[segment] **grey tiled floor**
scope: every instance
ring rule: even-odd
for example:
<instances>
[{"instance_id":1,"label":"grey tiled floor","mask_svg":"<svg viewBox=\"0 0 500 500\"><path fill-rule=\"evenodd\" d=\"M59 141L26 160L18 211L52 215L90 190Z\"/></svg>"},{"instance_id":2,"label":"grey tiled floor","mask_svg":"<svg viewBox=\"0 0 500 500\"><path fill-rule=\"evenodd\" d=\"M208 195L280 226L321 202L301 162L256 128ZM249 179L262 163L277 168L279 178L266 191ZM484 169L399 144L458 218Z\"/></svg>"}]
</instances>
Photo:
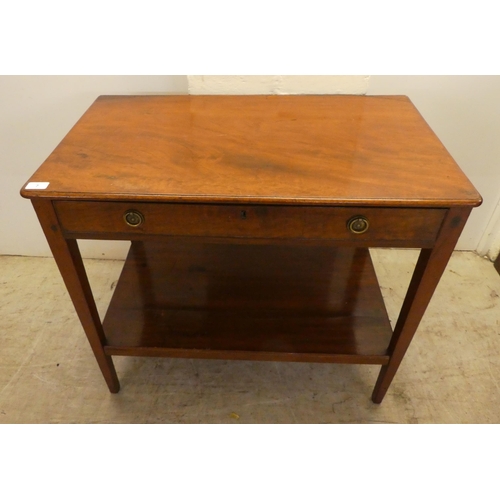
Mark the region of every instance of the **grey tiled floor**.
<instances>
[{"instance_id":1,"label":"grey tiled floor","mask_svg":"<svg viewBox=\"0 0 500 500\"><path fill-rule=\"evenodd\" d=\"M141 358L114 358L122 386L120 394L109 394L53 261L48 258L0 257L0 423L349 423L499 423L500 417L500 278L490 262L472 253L458 252L453 256L412 344L382 405L371 404L370 397L379 367L350 365ZM417 252L405 250L377 250L372 252L391 320L396 318ZM100 312L104 313L122 265L121 261L87 260L86 264Z\"/></svg>"}]
</instances>

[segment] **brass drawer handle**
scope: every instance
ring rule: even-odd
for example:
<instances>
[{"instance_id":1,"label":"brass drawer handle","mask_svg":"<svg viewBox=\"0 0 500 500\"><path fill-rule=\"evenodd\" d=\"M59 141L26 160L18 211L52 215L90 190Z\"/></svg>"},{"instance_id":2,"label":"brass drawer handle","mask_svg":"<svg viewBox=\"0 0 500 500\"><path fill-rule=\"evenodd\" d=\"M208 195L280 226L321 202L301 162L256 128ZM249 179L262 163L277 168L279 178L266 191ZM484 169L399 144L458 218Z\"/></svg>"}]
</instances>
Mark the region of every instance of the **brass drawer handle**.
<instances>
[{"instance_id":1,"label":"brass drawer handle","mask_svg":"<svg viewBox=\"0 0 500 500\"><path fill-rule=\"evenodd\" d=\"M123 217L127 225L131 226L132 227L137 227L141 225L144 221L144 217L139 211L135 210L130 210L126 211Z\"/></svg>"},{"instance_id":2,"label":"brass drawer handle","mask_svg":"<svg viewBox=\"0 0 500 500\"><path fill-rule=\"evenodd\" d=\"M369 227L369 222L367 218L363 216L356 216L349 219L347 225L348 229L354 234L358 234L357 235L365 233Z\"/></svg>"}]
</instances>

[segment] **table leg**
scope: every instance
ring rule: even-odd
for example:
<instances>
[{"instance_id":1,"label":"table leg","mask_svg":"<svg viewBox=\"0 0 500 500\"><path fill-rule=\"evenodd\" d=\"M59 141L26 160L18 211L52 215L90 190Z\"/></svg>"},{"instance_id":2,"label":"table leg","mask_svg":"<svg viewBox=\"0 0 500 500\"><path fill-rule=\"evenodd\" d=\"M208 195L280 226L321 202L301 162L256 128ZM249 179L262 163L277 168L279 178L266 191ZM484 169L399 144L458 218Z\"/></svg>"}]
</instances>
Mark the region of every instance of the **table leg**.
<instances>
[{"instance_id":1,"label":"table leg","mask_svg":"<svg viewBox=\"0 0 500 500\"><path fill-rule=\"evenodd\" d=\"M389 363L382 367L372 395L372 402L381 403L396 373L405 353L408 348L418 326L443 273L469 215L471 208L467 207L456 207L449 210L443 222L434 247L430 249L422 249L399 316L394 331L388 350L390 358Z\"/></svg>"},{"instance_id":2,"label":"table leg","mask_svg":"<svg viewBox=\"0 0 500 500\"><path fill-rule=\"evenodd\" d=\"M111 357L104 353L105 336L85 270L76 240L72 239L66 240L62 234L56 214L50 200L33 199L32 202L49 245L87 337L103 375L111 393L119 392L119 381Z\"/></svg>"}]
</instances>

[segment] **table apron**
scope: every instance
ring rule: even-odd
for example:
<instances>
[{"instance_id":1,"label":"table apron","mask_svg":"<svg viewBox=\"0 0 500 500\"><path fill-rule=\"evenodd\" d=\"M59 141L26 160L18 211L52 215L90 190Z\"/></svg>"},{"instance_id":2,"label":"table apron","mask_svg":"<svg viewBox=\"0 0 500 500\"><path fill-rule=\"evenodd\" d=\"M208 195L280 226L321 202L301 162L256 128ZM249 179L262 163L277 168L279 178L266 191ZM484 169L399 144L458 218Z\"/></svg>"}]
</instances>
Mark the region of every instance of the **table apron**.
<instances>
[{"instance_id":1,"label":"table apron","mask_svg":"<svg viewBox=\"0 0 500 500\"><path fill-rule=\"evenodd\" d=\"M351 246L385 246L425 248L433 246L446 213L447 208L364 207L248 205L114 202L72 201L52 201L63 233L66 238L87 239L146 240L161 237L197 237L243 241L258 240L264 241L285 240L340 243ZM352 233L347 224L355 217L364 217L370 225L365 233L359 234ZM124 216L130 210L142 216L142 221L136 228L128 225Z\"/></svg>"}]
</instances>

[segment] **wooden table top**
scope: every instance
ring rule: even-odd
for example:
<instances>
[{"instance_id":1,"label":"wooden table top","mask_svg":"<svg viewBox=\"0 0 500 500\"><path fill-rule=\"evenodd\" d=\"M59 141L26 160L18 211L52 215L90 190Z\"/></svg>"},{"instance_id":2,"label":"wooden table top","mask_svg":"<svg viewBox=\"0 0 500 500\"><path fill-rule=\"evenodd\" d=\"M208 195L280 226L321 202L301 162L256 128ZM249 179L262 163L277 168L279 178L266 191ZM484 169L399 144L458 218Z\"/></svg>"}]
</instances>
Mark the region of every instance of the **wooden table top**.
<instances>
[{"instance_id":1,"label":"wooden table top","mask_svg":"<svg viewBox=\"0 0 500 500\"><path fill-rule=\"evenodd\" d=\"M102 96L97 99L28 182L49 182L47 189L21 190L22 196L29 198L195 202L401 206L479 206L482 198L406 96L274 96L180 96Z\"/></svg>"}]
</instances>

